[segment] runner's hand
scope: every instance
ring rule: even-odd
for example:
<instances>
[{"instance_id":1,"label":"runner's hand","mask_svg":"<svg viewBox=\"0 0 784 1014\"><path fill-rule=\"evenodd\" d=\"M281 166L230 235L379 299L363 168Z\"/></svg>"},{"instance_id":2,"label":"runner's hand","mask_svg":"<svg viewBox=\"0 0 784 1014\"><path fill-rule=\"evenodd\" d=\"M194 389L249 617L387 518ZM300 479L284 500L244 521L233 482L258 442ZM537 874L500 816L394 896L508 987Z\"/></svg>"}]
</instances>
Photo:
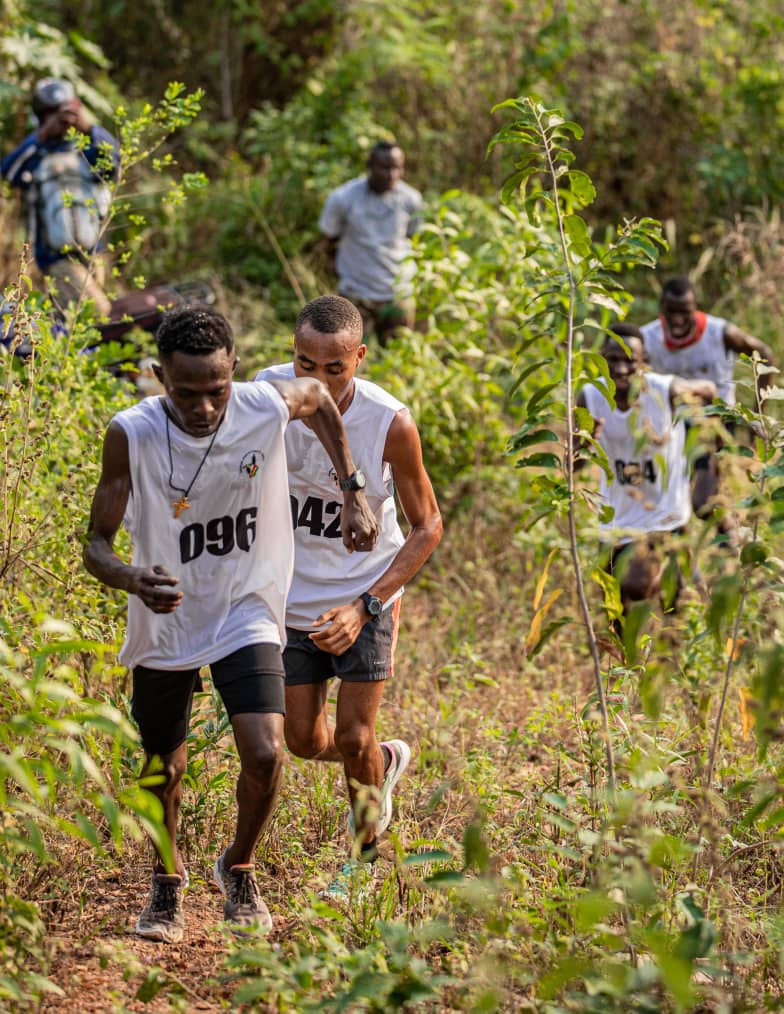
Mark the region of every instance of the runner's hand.
<instances>
[{"instance_id":1,"label":"runner's hand","mask_svg":"<svg viewBox=\"0 0 784 1014\"><path fill-rule=\"evenodd\" d=\"M315 626L329 625L323 629L315 631L309 634L310 638L318 648L334 655L340 655L344 653L355 643L363 626L367 619L367 615L363 603L357 604L353 602L325 611L315 622Z\"/></svg>"},{"instance_id":2,"label":"runner's hand","mask_svg":"<svg viewBox=\"0 0 784 1014\"><path fill-rule=\"evenodd\" d=\"M169 574L165 567L158 565L151 568L133 568L134 572L128 587L128 593L137 595L148 608L157 613L172 613L180 604L184 594L180 591L175 591L173 587L179 584L179 578Z\"/></svg>"},{"instance_id":3,"label":"runner's hand","mask_svg":"<svg viewBox=\"0 0 784 1014\"><path fill-rule=\"evenodd\" d=\"M341 529L343 543L349 553L354 551L369 552L375 546L379 532L377 521L368 503L364 493L360 490L355 492L348 491L344 495L344 503L341 512Z\"/></svg>"}]
</instances>

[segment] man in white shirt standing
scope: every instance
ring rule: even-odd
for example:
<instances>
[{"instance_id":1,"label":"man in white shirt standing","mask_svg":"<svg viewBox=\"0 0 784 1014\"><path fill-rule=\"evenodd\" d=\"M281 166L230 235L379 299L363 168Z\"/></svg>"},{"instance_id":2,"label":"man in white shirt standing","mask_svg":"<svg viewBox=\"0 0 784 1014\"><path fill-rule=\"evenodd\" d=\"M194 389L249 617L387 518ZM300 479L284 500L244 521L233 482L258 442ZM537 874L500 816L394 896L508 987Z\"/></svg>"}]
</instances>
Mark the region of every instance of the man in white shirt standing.
<instances>
[{"instance_id":1,"label":"man in white shirt standing","mask_svg":"<svg viewBox=\"0 0 784 1014\"><path fill-rule=\"evenodd\" d=\"M367 174L345 183L328 196L319 223L320 230L326 238L330 267L337 276L339 293L352 301L361 313L366 335L373 330L380 344L384 345L390 334L399 326L413 327L415 316L414 287L415 263L410 258L412 237L419 227L422 204L421 194L402 180L405 164L404 154L398 145L388 142L378 142L371 150L367 165Z\"/></svg>"},{"instance_id":2,"label":"man in white shirt standing","mask_svg":"<svg viewBox=\"0 0 784 1014\"><path fill-rule=\"evenodd\" d=\"M256 380L290 381L295 377L316 377L328 387L342 416L357 471L341 482L310 429L301 423L291 424L285 437L295 548L294 576L286 605L286 743L296 756L343 763L353 807L348 824L362 861L372 862L376 855L376 838L391 820L391 792L409 762L410 748L401 740L377 741L375 727L385 682L392 675L402 587L419 571L441 540L442 522L431 483L424 467L418 430L407 408L380 386L354 376L366 353L359 310L341 296L322 296L302 309L295 325L294 362L263 370ZM344 495L355 488L363 488L380 528L377 543L370 553L341 554L337 520ZM335 726L327 718L327 684L332 677L340 677ZM356 786L369 786L374 805L363 808ZM398 525L395 491L410 529L405 536Z\"/></svg>"}]
</instances>

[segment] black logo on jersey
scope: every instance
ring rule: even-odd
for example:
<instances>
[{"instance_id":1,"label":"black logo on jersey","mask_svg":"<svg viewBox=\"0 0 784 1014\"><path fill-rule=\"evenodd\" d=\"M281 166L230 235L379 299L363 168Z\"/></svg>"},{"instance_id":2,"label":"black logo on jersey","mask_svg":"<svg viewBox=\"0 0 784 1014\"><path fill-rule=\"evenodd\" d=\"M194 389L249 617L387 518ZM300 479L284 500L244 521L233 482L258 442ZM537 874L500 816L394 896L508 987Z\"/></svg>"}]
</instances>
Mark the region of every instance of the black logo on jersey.
<instances>
[{"instance_id":1,"label":"black logo on jersey","mask_svg":"<svg viewBox=\"0 0 784 1014\"><path fill-rule=\"evenodd\" d=\"M257 474L264 460L264 454L259 450L253 450L246 453L243 457L240 464L240 473L245 473L251 480Z\"/></svg>"}]
</instances>

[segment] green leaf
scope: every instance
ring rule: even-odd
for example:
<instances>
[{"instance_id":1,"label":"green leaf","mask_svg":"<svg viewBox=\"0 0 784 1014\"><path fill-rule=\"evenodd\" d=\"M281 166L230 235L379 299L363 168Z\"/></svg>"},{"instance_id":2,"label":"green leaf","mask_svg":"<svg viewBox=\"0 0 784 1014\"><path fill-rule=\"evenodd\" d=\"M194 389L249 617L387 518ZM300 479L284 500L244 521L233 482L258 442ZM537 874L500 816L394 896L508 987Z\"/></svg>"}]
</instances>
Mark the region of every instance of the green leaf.
<instances>
[{"instance_id":1,"label":"green leaf","mask_svg":"<svg viewBox=\"0 0 784 1014\"><path fill-rule=\"evenodd\" d=\"M706 617L708 626L715 636L719 639L722 623L734 617L737 611L740 596L741 584L741 575L737 573L720 577L714 581L711 591L711 600Z\"/></svg>"},{"instance_id":2,"label":"green leaf","mask_svg":"<svg viewBox=\"0 0 784 1014\"><path fill-rule=\"evenodd\" d=\"M463 844L466 868L475 867L481 874L489 869L490 855L483 837L483 822L475 821L466 827L463 836Z\"/></svg>"},{"instance_id":3,"label":"green leaf","mask_svg":"<svg viewBox=\"0 0 784 1014\"><path fill-rule=\"evenodd\" d=\"M154 967L149 969L145 978L136 993L135 998L141 1002L146 1004L152 1000L164 989L169 985L169 983L162 969L158 967Z\"/></svg>"},{"instance_id":4,"label":"green leaf","mask_svg":"<svg viewBox=\"0 0 784 1014\"><path fill-rule=\"evenodd\" d=\"M745 565L749 565L756 566L765 562L768 558L768 552L765 546L758 542L750 542L742 547L740 556L741 562Z\"/></svg>"},{"instance_id":5,"label":"green leaf","mask_svg":"<svg viewBox=\"0 0 784 1014\"><path fill-rule=\"evenodd\" d=\"M585 933L591 930L598 922L604 922L609 915L618 909L618 904L610 899L605 892L593 891L580 895L577 899L575 906L575 921L578 931Z\"/></svg>"},{"instance_id":6,"label":"green leaf","mask_svg":"<svg viewBox=\"0 0 784 1014\"><path fill-rule=\"evenodd\" d=\"M526 415L530 417L534 415L542 402L549 394L552 391L559 386L559 382L546 383L536 390L529 400L526 407Z\"/></svg>"},{"instance_id":7,"label":"green leaf","mask_svg":"<svg viewBox=\"0 0 784 1014\"><path fill-rule=\"evenodd\" d=\"M544 359L532 363L523 369L516 375L515 380L509 391L510 397L529 376L546 366L550 365L554 361L551 359Z\"/></svg>"},{"instance_id":8,"label":"green leaf","mask_svg":"<svg viewBox=\"0 0 784 1014\"><path fill-rule=\"evenodd\" d=\"M632 602L623 623L623 643L628 665L634 665L637 659L639 650L639 639L644 626L652 609L652 602Z\"/></svg>"},{"instance_id":9,"label":"green leaf","mask_svg":"<svg viewBox=\"0 0 784 1014\"><path fill-rule=\"evenodd\" d=\"M426 852L409 854L403 858L403 865L408 866L418 866L426 863L441 862L451 862L455 859L450 853L443 850L434 850Z\"/></svg>"},{"instance_id":10,"label":"green leaf","mask_svg":"<svg viewBox=\"0 0 784 1014\"><path fill-rule=\"evenodd\" d=\"M564 616L550 621L544 628L541 633L538 641L535 646L528 655L529 659L537 656L553 635L562 627L567 624L574 622L572 618Z\"/></svg>"},{"instance_id":11,"label":"green leaf","mask_svg":"<svg viewBox=\"0 0 784 1014\"><path fill-rule=\"evenodd\" d=\"M608 572L600 568L596 568L591 571L591 579L599 585L603 592L604 604L608 617L611 621L619 619L623 616L623 609L620 594L620 586L618 580Z\"/></svg>"},{"instance_id":12,"label":"green leaf","mask_svg":"<svg viewBox=\"0 0 784 1014\"><path fill-rule=\"evenodd\" d=\"M569 239L571 249L581 257L586 257L590 256L592 249L590 236L588 228L584 220L579 215L571 214L565 216L563 220L564 228Z\"/></svg>"},{"instance_id":13,"label":"green leaf","mask_svg":"<svg viewBox=\"0 0 784 1014\"><path fill-rule=\"evenodd\" d=\"M542 429L527 433L520 433L512 438L511 449L518 451L526 448L532 445L543 442L558 442L559 438L552 430L546 429Z\"/></svg>"},{"instance_id":14,"label":"green leaf","mask_svg":"<svg viewBox=\"0 0 784 1014\"><path fill-rule=\"evenodd\" d=\"M517 468L533 467L554 468L561 468L561 459L555 454L547 452L540 452L519 460L516 464Z\"/></svg>"},{"instance_id":15,"label":"green leaf","mask_svg":"<svg viewBox=\"0 0 784 1014\"><path fill-rule=\"evenodd\" d=\"M595 200L596 194L596 190L590 177L585 173L579 170L570 170L568 176L572 192L579 202L581 207L585 207L591 204Z\"/></svg>"}]
</instances>

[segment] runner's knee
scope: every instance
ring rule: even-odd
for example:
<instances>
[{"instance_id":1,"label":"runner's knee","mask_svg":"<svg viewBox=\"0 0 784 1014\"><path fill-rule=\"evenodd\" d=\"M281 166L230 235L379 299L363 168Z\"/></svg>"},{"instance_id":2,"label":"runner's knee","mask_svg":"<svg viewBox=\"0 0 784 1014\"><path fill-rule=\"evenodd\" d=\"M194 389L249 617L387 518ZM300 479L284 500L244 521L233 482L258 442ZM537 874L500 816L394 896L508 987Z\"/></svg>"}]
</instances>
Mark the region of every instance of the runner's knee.
<instances>
[{"instance_id":1,"label":"runner's knee","mask_svg":"<svg viewBox=\"0 0 784 1014\"><path fill-rule=\"evenodd\" d=\"M372 728L360 722L355 722L345 727L336 729L335 738L335 744L341 755L345 758L360 757L368 752L373 746L375 742L375 734Z\"/></svg>"},{"instance_id":2,"label":"runner's knee","mask_svg":"<svg viewBox=\"0 0 784 1014\"><path fill-rule=\"evenodd\" d=\"M179 787L187 767L187 756L184 750L179 750L163 759L157 755L148 756L143 773L143 778L163 778L163 782L148 787L156 794L169 793Z\"/></svg>"},{"instance_id":3,"label":"runner's knee","mask_svg":"<svg viewBox=\"0 0 784 1014\"><path fill-rule=\"evenodd\" d=\"M285 738L288 749L294 756L304 759L313 759L326 750L329 744L326 730L315 727L303 728L287 723L285 730Z\"/></svg>"},{"instance_id":4,"label":"runner's knee","mask_svg":"<svg viewBox=\"0 0 784 1014\"><path fill-rule=\"evenodd\" d=\"M278 736L272 736L261 741L245 746L241 754L241 764L242 772L248 776L257 780L267 781L277 776L282 766L282 744Z\"/></svg>"}]
</instances>

